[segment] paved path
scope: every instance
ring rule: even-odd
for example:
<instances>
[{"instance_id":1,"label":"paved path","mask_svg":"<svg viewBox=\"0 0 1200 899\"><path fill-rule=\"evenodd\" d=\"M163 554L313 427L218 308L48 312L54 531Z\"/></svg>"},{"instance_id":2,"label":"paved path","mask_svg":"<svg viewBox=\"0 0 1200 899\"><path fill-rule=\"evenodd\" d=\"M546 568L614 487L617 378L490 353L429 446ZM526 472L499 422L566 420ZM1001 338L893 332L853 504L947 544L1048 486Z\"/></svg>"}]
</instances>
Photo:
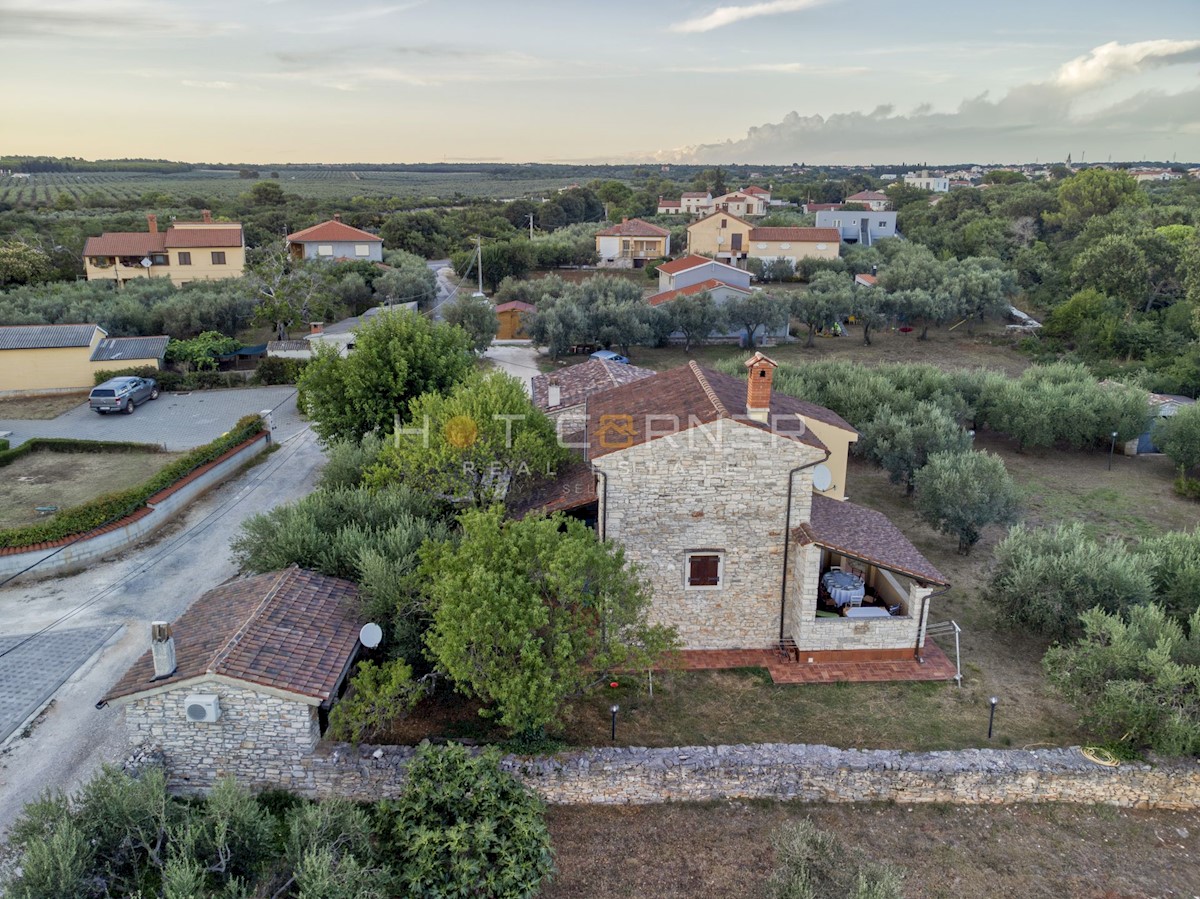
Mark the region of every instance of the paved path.
<instances>
[{"instance_id":1,"label":"paved path","mask_svg":"<svg viewBox=\"0 0 1200 899\"><path fill-rule=\"evenodd\" d=\"M48 787L72 791L89 778L102 762L119 762L128 751L121 712L114 708L95 709L95 704L149 645L149 623L153 620L175 620L197 596L237 573L228 546L245 517L306 495L314 486L324 459L314 435L308 429L280 441L281 448L244 474L205 495L168 532L110 562L73 576L30 582L23 579L0 589L0 616L5 634L29 634L60 621L46 636L62 637L70 631L90 631L104 647L85 661L54 692L52 705L36 720L28 736L15 735L0 752L0 839L26 804ZM57 664L59 671L70 662L54 663L48 654L56 642L40 640L26 666L0 681L0 696L14 695L24 688L22 681L36 666Z\"/></svg>"},{"instance_id":2,"label":"paved path","mask_svg":"<svg viewBox=\"0 0 1200 899\"><path fill-rule=\"evenodd\" d=\"M527 344L505 343L493 344L485 353L485 357L493 362L497 367L521 381L527 392L531 393L531 379L541 372L537 365L538 349Z\"/></svg>"},{"instance_id":3,"label":"paved path","mask_svg":"<svg viewBox=\"0 0 1200 899\"><path fill-rule=\"evenodd\" d=\"M187 450L207 443L229 430L240 417L273 408L274 438L280 442L304 430L306 426L296 410L294 386L220 389L187 393L164 393L157 400L144 403L131 415L119 414L98 415L84 403L50 420L0 420L0 431L13 431L9 441L14 447L33 437L66 437L78 439L128 441L163 444L171 451Z\"/></svg>"}]
</instances>

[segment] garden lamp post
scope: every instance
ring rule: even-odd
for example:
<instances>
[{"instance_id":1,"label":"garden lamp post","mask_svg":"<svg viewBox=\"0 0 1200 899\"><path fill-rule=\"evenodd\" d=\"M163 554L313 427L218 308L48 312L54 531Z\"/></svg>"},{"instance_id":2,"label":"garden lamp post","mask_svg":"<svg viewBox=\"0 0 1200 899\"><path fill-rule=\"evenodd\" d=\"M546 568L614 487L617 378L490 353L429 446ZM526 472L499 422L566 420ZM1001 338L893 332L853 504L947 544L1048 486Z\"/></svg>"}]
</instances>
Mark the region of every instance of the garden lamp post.
<instances>
[{"instance_id":1,"label":"garden lamp post","mask_svg":"<svg viewBox=\"0 0 1200 899\"><path fill-rule=\"evenodd\" d=\"M991 741L993 734L993 728L995 711L998 701L997 697L994 696L989 699L990 707L989 722L987 738Z\"/></svg>"},{"instance_id":2,"label":"garden lamp post","mask_svg":"<svg viewBox=\"0 0 1200 899\"><path fill-rule=\"evenodd\" d=\"M1118 434L1117 430L1111 433L1110 453L1108 463L1108 470L1111 471L1112 467L1113 456L1115 451L1115 444Z\"/></svg>"},{"instance_id":3,"label":"garden lamp post","mask_svg":"<svg viewBox=\"0 0 1200 899\"><path fill-rule=\"evenodd\" d=\"M611 740L615 743L615 738L617 715L620 705L614 704L610 707L611 717Z\"/></svg>"}]
</instances>

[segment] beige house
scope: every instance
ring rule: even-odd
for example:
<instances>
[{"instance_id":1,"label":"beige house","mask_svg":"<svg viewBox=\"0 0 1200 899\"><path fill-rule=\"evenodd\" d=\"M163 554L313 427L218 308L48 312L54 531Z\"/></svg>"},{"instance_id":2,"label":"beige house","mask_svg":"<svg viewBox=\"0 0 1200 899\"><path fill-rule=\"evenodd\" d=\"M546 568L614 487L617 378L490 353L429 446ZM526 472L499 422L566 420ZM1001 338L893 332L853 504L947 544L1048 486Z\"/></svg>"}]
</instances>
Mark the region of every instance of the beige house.
<instances>
[{"instance_id":1,"label":"beige house","mask_svg":"<svg viewBox=\"0 0 1200 899\"><path fill-rule=\"evenodd\" d=\"M705 191L703 192L686 192L682 193L680 201L683 213L695 215L707 213L711 207L713 198L710 192Z\"/></svg>"},{"instance_id":2,"label":"beige house","mask_svg":"<svg viewBox=\"0 0 1200 899\"><path fill-rule=\"evenodd\" d=\"M687 249L689 254L706 256L735 265L747 257L750 232L753 227L749 222L733 214L718 211L710 214L690 224L687 229L688 239Z\"/></svg>"},{"instance_id":3,"label":"beige house","mask_svg":"<svg viewBox=\"0 0 1200 899\"><path fill-rule=\"evenodd\" d=\"M621 223L599 231L595 235L596 250L602 267L623 268L642 268L647 261L670 256L670 234L668 230L635 218L624 219Z\"/></svg>"},{"instance_id":4,"label":"beige house","mask_svg":"<svg viewBox=\"0 0 1200 899\"><path fill-rule=\"evenodd\" d=\"M144 367L160 368L169 338L165 336L124 338L108 338L106 332L96 324L72 324L68 325L34 325L0 326L0 395L13 395L88 390L94 385L95 373L99 371Z\"/></svg>"},{"instance_id":5,"label":"beige house","mask_svg":"<svg viewBox=\"0 0 1200 899\"><path fill-rule=\"evenodd\" d=\"M761 259L765 264L782 258L794 265L800 260L808 258L825 259L836 259L839 255L841 239L840 231L834 228L785 227L752 228L748 234L747 257Z\"/></svg>"},{"instance_id":6,"label":"beige house","mask_svg":"<svg viewBox=\"0 0 1200 899\"><path fill-rule=\"evenodd\" d=\"M169 278L175 286L183 286L194 281L215 280L242 276L245 266L245 247L241 223L214 221L209 211L205 209L199 222L174 222L164 231L159 230L156 215L147 215L148 229L144 232L109 232L88 239L83 252L86 277L90 281L112 281L118 286L137 278Z\"/></svg>"},{"instance_id":7,"label":"beige house","mask_svg":"<svg viewBox=\"0 0 1200 899\"><path fill-rule=\"evenodd\" d=\"M652 619L676 627L686 649L786 649L797 664L831 661L900 661L923 657L931 596L948 581L881 513L845 501L845 457L858 432L831 410L771 391L775 363L758 352L746 362L747 382L691 364L588 396L585 401L585 429L576 442L584 457L537 497L538 508L558 509L594 522L601 539L619 541L629 561L643 572L653 594ZM834 579L849 580L850 587L836 586Z\"/></svg>"},{"instance_id":8,"label":"beige house","mask_svg":"<svg viewBox=\"0 0 1200 899\"><path fill-rule=\"evenodd\" d=\"M740 192L733 192L713 199L711 206L713 211L724 212L737 216L760 216L765 215L767 211L768 201L757 195L750 195Z\"/></svg>"}]
</instances>

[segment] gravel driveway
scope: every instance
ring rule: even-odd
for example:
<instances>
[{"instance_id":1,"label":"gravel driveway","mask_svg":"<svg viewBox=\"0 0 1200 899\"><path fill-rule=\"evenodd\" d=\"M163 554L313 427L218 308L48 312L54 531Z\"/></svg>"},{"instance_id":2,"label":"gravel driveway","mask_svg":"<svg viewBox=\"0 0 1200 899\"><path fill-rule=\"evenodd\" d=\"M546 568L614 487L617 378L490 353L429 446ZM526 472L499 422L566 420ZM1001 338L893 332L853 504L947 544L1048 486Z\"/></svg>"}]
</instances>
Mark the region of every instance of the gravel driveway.
<instances>
[{"instance_id":1,"label":"gravel driveway","mask_svg":"<svg viewBox=\"0 0 1200 899\"><path fill-rule=\"evenodd\" d=\"M78 439L128 441L163 444L169 452L187 450L208 443L230 429L240 417L268 409L274 409L275 440L282 441L306 428L296 409L295 401L296 389L291 386L277 386L199 391L187 393L164 393L156 400L143 403L133 414L96 414L84 403L50 420L0 420L0 431L11 431L10 442L14 447L33 437L64 437Z\"/></svg>"}]
</instances>

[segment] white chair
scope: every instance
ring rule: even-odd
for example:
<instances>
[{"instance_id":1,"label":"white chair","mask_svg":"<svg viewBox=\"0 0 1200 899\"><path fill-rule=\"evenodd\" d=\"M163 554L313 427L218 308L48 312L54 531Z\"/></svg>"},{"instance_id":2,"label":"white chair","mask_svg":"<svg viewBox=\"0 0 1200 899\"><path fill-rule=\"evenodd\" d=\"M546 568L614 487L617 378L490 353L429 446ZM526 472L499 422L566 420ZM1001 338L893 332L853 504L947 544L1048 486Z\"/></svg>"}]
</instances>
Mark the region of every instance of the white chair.
<instances>
[{"instance_id":1,"label":"white chair","mask_svg":"<svg viewBox=\"0 0 1200 899\"><path fill-rule=\"evenodd\" d=\"M852 596L847 604L852 607L860 607L863 602L863 598L864 598L862 594L858 594L853 596Z\"/></svg>"}]
</instances>

